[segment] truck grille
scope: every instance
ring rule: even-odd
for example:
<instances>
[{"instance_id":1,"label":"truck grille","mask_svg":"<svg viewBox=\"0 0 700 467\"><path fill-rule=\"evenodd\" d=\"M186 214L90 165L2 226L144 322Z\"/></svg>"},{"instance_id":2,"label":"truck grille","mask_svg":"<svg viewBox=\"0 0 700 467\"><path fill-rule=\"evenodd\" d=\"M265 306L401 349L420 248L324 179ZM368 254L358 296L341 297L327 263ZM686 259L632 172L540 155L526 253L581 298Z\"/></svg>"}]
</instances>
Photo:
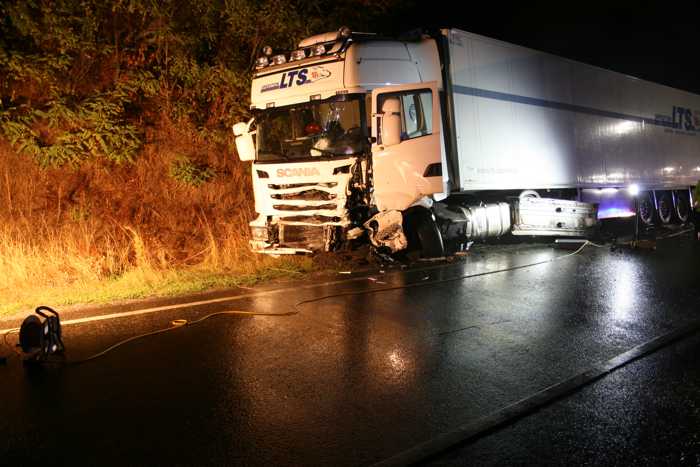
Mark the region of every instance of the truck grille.
<instances>
[{"instance_id":1,"label":"truck grille","mask_svg":"<svg viewBox=\"0 0 700 467\"><path fill-rule=\"evenodd\" d=\"M337 182L317 183L310 183L285 184L268 184L268 188L275 190L288 189L295 188L312 187L319 186L327 188L333 188L337 186Z\"/></svg>"},{"instance_id":2,"label":"truck grille","mask_svg":"<svg viewBox=\"0 0 700 467\"><path fill-rule=\"evenodd\" d=\"M273 205L273 208L282 211L297 211L320 210L335 210L337 206L336 204L309 205L300 206L300 205L280 205Z\"/></svg>"},{"instance_id":3,"label":"truck grille","mask_svg":"<svg viewBox=\"0 0 700 467\"><path fill-rule=\"evenodd\" d=\"M256 178L255 182L259 183L256 194L256 207L275 223L299 226L303 224L311 227L324 226L347 227L351 222L348 213L347 207L352 170L355 158L327 161L315 161L317 180L310 180L311 177L298 178L285 176L267 180ZM314 236L323 237L321 228Z\"/></svg>"},{"instance_id":4,"label":"truck grille","mask_svg":"<svg viewBox=\"0 0 700 467\"><path fill-rule=\"evenodd\" d=\"M332 200L336 198L335 194L320 190L314 189L304 191L295 193L276 194L272 194L271 198L279 200L318 200L325 201Z\"/></svg>"},{"instance_id":5,"label":"truck grille","mask_svg":"<svg viewBox=\"0 0 700 467\"><path fill-rule=\"evenodd\" d=\"M324 230L324 226L289 225L282 224L280 231L280 241L284 246L291 247L304 248L314 250L323 250L325 245Z\"/></svg>"},{"instance_id":6,"label":"truck grille","mask_svg":"<svg viewBox=\"0 0 700 467\"><path fill-rule=\"evenodd\" d=\"M336 211L343 208L344 202L338 199L339 194L332 189L337 185L336 181L327 183L304 183L284 185L268 185L271 189L269 195L271 199L277 201L272 207L278 211L286 213L307 213L311 214L320 211ZM338 203L326 202L338 200Z\"/></svg>"},{"instance_id":7,"label":"truck grille","mask_svg":"<svg viewBox=\"0 0 700 467\"><path fill-rule=\"evenodd\" d=\"M336 223L341 221L340 217L334 216L315 215L311 216L303 216L288 216L284 218L286 222L297 222L309 224L315 224L320 225L324 223Z\"/></svg>"}]
</instances>

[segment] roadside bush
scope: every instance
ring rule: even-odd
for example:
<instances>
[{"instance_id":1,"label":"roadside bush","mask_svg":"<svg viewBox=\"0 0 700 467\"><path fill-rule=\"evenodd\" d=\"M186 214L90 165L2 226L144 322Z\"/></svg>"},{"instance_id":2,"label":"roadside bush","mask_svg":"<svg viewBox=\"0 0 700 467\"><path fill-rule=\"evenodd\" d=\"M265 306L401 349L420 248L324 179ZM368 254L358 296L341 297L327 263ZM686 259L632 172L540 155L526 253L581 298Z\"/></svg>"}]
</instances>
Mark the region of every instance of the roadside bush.
<instances>
[{"instance_id":1,"label":"roadside bush","mask_svg":"<svg viewBox=\"0 0 700 467\"><path fill-rule=\"evenodd\" d=\"M170 168L170 177L181 183L195 187L201 186L202 184L211 180L215 175L215 171L210 167L205 164L196 163L184 155L172 161Z\"/></svg>"},{"instance_id":2,"label":"roadside bush","mask_svg":"<svg viewBox=\"0 0 700 467\"><path fill-rule=\"evenodd\" d=\"M248 120L251 68L262 46L269 43L277 49L291 49L304 36L347 25L367 30L371 21L386 13L397 0L310 0L163 0L155 3L149 0L8 0L0 3L0 257L0 273L8 286L17 291L23 282L46 288L117 277L134 270L164 270L205 265L214 271L240 270L240 265L259 263L247 250L248 220L253 216L249 166L236 160L230 128L234 122ZM55 271L42 283L32 270L53 267Z\"/></svg>"}]
</instances>

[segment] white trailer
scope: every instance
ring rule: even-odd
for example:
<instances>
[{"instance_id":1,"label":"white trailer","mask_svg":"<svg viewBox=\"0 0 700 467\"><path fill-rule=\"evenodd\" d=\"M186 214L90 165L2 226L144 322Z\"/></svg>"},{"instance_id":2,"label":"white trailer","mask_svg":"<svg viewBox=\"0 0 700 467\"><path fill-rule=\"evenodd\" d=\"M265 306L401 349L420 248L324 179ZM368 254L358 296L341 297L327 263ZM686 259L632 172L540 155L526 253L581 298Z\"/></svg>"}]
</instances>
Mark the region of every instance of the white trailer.
<instances>
[{"instance_id":1,"label":"white trailer","mask_svg":"<svg viewBox=\"0 0 700 467\"><path fill-rule=\"evenodd\" d=\"M366 235L374 246L396 251L415 244L427 255L441 254L447 245L509 233L531 235L584 235L597 219L634 215L636 204L643 223L687 221L691 204L690 189L700 176L700 96L452 28L400 41L342 30L305 39L293 53L259 58L252 85L252 122L234 126L240 158L253 161L253 180L258 218L251 222L253 250L277 254L329 250Z\"/></svg>"}]
</instances>

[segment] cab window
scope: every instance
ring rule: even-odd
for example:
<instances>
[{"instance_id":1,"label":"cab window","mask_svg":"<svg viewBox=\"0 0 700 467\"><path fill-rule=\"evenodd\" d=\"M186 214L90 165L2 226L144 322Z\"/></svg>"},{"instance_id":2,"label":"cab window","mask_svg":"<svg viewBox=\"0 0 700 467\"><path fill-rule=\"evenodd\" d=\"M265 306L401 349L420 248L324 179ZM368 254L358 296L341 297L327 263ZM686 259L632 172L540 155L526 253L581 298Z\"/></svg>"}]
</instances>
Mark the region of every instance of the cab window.
<instances>
[{"instance_id":1,"label":"cab window","mask_svg":"<svg viewBox=\"0 0 700 467\"><path fill-rule=\"evenodd\" d=\"M401 138L402 141L416 138L432 134L433 130L432 125L432 92L428 89L422 89L396 93L381 94L378 99L378 108L381 109L385 100L391 97L399 97L401 105L400 108L402 125Z\"/></svg>"}]
</instances>

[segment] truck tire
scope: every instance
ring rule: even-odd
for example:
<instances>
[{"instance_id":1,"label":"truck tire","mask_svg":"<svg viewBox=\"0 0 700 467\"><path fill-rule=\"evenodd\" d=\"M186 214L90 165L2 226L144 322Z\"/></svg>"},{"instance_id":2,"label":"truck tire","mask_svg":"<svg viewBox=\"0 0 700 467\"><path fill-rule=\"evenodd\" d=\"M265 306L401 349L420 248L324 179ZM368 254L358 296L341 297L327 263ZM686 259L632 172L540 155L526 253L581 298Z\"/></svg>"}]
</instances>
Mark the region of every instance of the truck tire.
<instances>
[{"instance_id":1,"label":"truck tire","mask_svg":"<svg viewBox=\"0 0 700 467\"><path fill-rule=\"evenodd\" d=\"M658 218L661 224L667 224L671 222L673 216L674 210L673 202L670 193L666 191L661 192L657 192L657 212Z\"/></svg>"},{"instance_id":2,"label":"truck tire","mask_svg":"<svg viewBox=\"0 0 700 467\"><path fill-rule=\"evenodd\" d=\"M524 198L528 197L535 198L540 198L540 196L538 192L534 190L530 189L526 189L528 190L524 190L519 194L519 198Z\"/></svg>"},{"instance_id":3,"label":"truck tire","mask_svg":"<svg viewBox=\"0 0 700 467\"><path fill-rule=\"evenodd\" d=\"M408 241L408 245L409 250L419 250L422 258L432 258L443 257L445 254L443 240L432 212L421 206L414 206L403 212L403 229Z\"/></svg>"},{"instance_id":4,"label":"truck tire","mask_svg":"<svg viewBox=\"0 0 700 467\"><path fill-rule=\"evenodd\" d=\"M638 205L637 209L640 221L645 225L652 225L654 221L654 215L655 207L651 197L651 192L640 192L638 200Z\"/></svg>"},{"instance_id":5,"label":"truck tire","mask_svg":"<svg viewBox=\"0 0 700 467\"><path fill-rule=\"evenodd\" d=\"M675 215L679 222L683 224L687 222L690 216L690 205L689 200L686 193L682 191L677 191L674 193L675 203Z\"/></svg>"}]
</instances>

